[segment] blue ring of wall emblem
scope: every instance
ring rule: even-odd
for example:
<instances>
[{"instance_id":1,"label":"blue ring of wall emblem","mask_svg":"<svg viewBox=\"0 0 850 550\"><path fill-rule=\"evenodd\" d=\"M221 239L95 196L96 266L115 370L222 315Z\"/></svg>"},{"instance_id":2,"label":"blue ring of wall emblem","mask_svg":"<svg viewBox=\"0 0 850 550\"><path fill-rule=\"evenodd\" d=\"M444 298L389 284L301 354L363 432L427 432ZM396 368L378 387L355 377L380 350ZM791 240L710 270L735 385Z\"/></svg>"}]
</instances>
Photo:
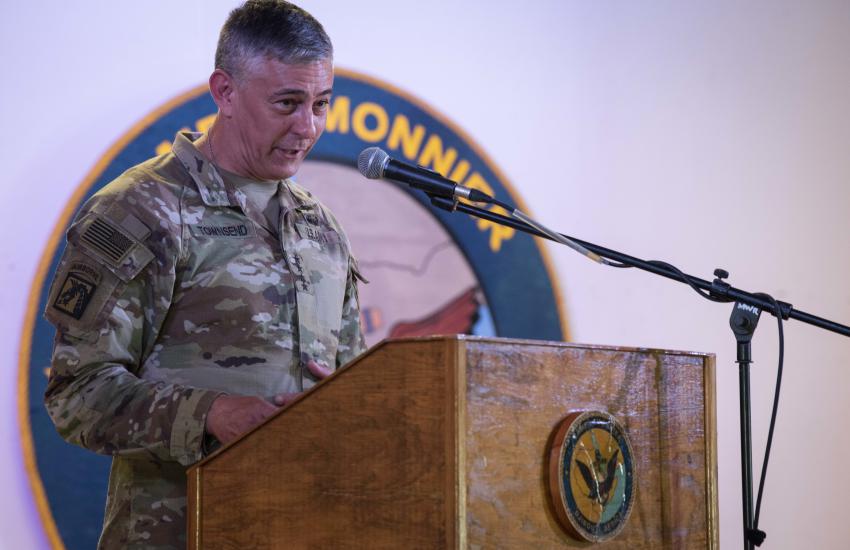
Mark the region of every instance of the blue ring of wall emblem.
<instances>
[{"instance_id":1,"label":"blue ring of wall emblem","mask_svg":"<svg viewBox=\"0 0 850 550\"><path fill-rule=\"evenodd\" d=\"M28 325L24 327L21 358L20 403L24 457L46 532L55 548L94 548L101 530L110 459L69 445L58 436L42 404L52 348L53 328L41 315L45 308L50 284L64 246L61 238L74 213L89 197L128 168L169 149L175 133L185 130L205 131L217 109L204 85L173 100L141 121L105 154L80 187L56 228L32 290ZM524 207L494 163L459 129L414 97L372 78L337 68L327 128L308 158L355 168L358 153L366 147L379 146L393 156L434 169L460 183L486 191L509 204ZM561 312L559 291L543 249L531 237L466 216L435 209L423 194L403 187L447 232L472 269L486 304L487 325L480 334L510 337L555 340L567 339L566 324Z\"/></svg>"}]
</instances>

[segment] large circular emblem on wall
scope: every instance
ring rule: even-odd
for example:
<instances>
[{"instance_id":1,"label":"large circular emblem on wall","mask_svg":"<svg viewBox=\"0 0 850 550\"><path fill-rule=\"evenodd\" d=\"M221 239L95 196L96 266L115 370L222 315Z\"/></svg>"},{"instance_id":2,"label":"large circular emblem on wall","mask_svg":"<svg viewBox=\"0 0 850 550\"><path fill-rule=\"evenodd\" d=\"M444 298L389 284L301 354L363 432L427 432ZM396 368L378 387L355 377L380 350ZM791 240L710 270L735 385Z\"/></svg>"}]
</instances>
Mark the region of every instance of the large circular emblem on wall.
<instances>
[{"instance_id":1,"label":"large circular emblem on wall","mask_svg":"<svg viewBox=\"0 0 850 550\"><path fill-rule=\"evenodd\" d=\"M346 229L362 272L371 283L360 287L363 326L369 346L387 337L460 333L554 340L566 339L566 322L560 311L560 294L543 249L530 236L487 222L433 208L425 196L406 187L363 178L356 170L356 157L364 147L379 146L392 156L428 167L464 185L477 188L525 211L522 201L491 160L461 131L418 99L373 78L337 69L326 131L295 178L332 209ZM20 400L23 446L31 483L48 536L56 548L94 548L101 528L110 459L71 446L59 438L42 404L52 349L53 327L41 317L52 277L65 243L63 236L76 210L87 198L131 166L168 151L175 134L182 130L206 131L214 119L216 106L204 85L177 98L143 119L104 155L76 191L55 228L33 285L21 349Z\"/></svg>"}]
</instances>

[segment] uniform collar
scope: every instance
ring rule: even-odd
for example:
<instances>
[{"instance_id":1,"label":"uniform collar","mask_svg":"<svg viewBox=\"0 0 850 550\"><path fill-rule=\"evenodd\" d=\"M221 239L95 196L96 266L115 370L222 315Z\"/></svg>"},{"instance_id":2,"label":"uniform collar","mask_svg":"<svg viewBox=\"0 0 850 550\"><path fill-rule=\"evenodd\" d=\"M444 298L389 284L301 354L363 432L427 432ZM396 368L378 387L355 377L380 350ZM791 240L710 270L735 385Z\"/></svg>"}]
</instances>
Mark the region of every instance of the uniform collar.
<instances>
[{"instance_id":1,"label":"uniform collar","mask_svg":"<svg viewBox=\"0 0 850 550\"><path fill-rule=\"evenodd\" d=\"M194 146L193 142L201 137L202 133L186 132L179 132L172 145L173 153L189 173L196 185L202 200L206 206L237 206L246 209L244 193L238 192L222 175L214 164ZM312 207L317 203L310 193L290 179L286 179L281 182L292 198L295 207Z\"/></svg>"},{"instance_id":2,"label":"uniform collar","mask_svg":"<svg viewBox=\"0 0 850 550\"><path fill-rule=\"evenodd\" d=\"M213 164L193 145L194 141L201 137L201 133L179 132L172 145L172 151L189 173L196 185L203 202L208 206L240 206L233 193Z\"/></svg>"}]
</instances>

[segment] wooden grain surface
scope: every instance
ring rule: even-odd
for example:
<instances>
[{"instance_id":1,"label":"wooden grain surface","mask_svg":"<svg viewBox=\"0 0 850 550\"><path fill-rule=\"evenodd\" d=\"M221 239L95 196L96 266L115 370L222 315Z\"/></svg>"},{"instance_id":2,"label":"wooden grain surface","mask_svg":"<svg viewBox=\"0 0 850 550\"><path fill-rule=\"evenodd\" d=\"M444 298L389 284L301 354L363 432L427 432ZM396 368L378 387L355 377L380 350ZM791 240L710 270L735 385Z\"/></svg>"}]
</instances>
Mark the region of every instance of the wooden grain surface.
<instances>
[{"instance_id":1,"label":"wooden grain surface","mask_svg":"<svg viewBox=\"0 0 850 550\"><path fill-rule=\"evenodd\" d=\"M190 548L586 548L563 534L554 517L547 493L547 442L558 422L572 410L597 409L610 412L624 424L631 438L637 471L636 503L628 524L617 539L597 546L607 548L706 548L716 544L716 463L713 444L713 400L713 359L705 355L458 337L394 341L380 345L246 437L189 470Z\"/></svg>"},{"instance_id":2,"label":"wooden grain surface","mask_svg":"<svg viewBox=\"0 0 850 550\"><path fill-rule=\"evenodd\" d=\"M713 438L713 402L707 403L703 395L707 386L713 394L713 362L708 355L519 343L515 345L484 341L468 341L467 345L467 427L466 436L468 501L466 528L469 548L555 548L588 547L563 535L548 499L548 444L558 423L573 410L600 410L613 414L624 426L632 443L636 473L636 501L627 525L615 539L592 546L605 549L716 548L717 534L713 524L716 496L712 482L717 467L713 447L706 447L706 429Z\"/></svg>"},{"instance_id":3,"label":"wooden grain surface","mask_svg":"<svg viewBox=\"0 0 850 550\"><path fill-rule=\"evenodd\" d=\"M447 353L455 348L453 343L409 341L378 349L362 361L316 387L312 393L227 450L202 464L202 516L199 549L285 548L400 548L445 548L455 546L456 445L454 441L454 388Z\"/></svg>"}]
</instances>

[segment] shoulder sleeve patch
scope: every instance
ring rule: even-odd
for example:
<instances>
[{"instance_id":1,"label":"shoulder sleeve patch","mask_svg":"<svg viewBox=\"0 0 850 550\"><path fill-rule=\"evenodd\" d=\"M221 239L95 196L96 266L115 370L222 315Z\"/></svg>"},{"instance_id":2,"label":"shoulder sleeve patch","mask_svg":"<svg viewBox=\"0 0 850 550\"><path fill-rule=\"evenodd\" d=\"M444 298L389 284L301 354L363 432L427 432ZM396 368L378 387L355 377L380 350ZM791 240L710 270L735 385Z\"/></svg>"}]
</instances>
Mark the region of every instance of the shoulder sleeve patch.
<instances>
[{"instance_id":1,"label":"shoulder sleeve patch","mask_svg":"<svg viewBox=\"0 0 850 550\"><path fill-rule=\"evenodd\" d=\"M82 331L78 336L88 339L96 338L96 333L91 330L101 323L117 297L115 292L120 284L119 279L104 265L92 261L85 255L78 251L68 250L63 258L51 287L45 312L45 318L62 330L75 329Z\"/></svg>"},{"instance_id":2,"label":"shoulder sleeve patch","mask_svg":"<svg viewBox=\"0 0 850 550\"><path fill-rule=\"evenodd\" d=\"M101 273L96 269L84 263L76 262L70 265L63 282L56 281L60 285L53 301L52 307L72 317L77 320L81 320L97 290L102 278Z\"/></svg>"},{"instance_id":3,"label":"shoulder sleeve patch","mask_svg":"<svg viewBox=\"0 0 850 550\"><path fill-rule=\"evenodd\" d=\"M134 243L127 235L118 228L114 226L105 219L95 218L81 234L80 239L88 245L89 249L95 252L103 258L107 260L115 266L120 265L132 248Z\"/></svg>"},{"instance_id":4,"label":"shoulder sleeve patch","mask_svg":"<svg viewBox=\"0 0 850 550\"><path fill-rule=\"evenodd\" d=\"M105 319L115 304L121 289L138 275L154 258L154 254L136 236L150 234L145 225L139 220L127 217L120 224L101 214L89 212L71 226L67 234L68 244L53 281L44 314L48 321L64 330L75 330L84 338L97 338L96 329Z\"/></svg>"},{"instance_id":5,"label":"shoulder sleeve patch","mask_svg":"<svg viewBox=\"0 0 850 550\"><path fill-rule=\"evenodd\" d=\"M68 233L68 242L78 247L81 251L107 268L125 283L131 280L154 258L153 253L134 236L144 233L141 226L134 226L133 222L119 225L102 215L90 213L71 227Z\"/></svg>"}]
</instances>

